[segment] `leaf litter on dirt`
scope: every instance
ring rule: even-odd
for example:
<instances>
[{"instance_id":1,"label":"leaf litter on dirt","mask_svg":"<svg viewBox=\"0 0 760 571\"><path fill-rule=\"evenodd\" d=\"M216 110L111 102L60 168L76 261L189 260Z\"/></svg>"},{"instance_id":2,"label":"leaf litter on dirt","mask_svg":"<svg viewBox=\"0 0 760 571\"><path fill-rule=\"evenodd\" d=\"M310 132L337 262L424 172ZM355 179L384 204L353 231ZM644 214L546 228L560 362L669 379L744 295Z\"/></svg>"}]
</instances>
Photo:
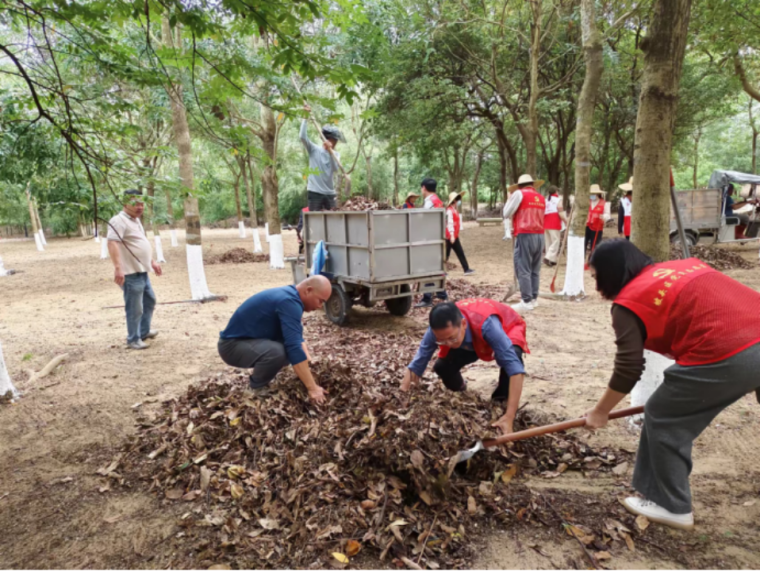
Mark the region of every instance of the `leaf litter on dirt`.
<instances>
[{"instance_id":1,"label":"leaf litter on dirt","mask_svg":"<svg viewBox=\"0 0 760 571\"><path fill-rule=\"evenodd\" d=\"M221 254L207 256L203 261L208 265L230 263L234 264L243 263L257 263L269 261L269 254L258 253L254 253L242 247L239 247L228 250Z\"/></svg>"},{"instance_id":2,"label":"leaf litter on dirt","mask_svg":"<svg viewBox=\"0 0 760 571\"><path fill-rule=\"evenodd\" d=\"M695 257L711 266L714 269L721 271L735 269L753 269L755 266L738 254L729 250L722 248L697 245L689 247L691 257ZM680 244L675 244L671 246L671 259L681 259L683 255Z\"/></svg>"},{"instance_id":3,"label":"leaf litter on dirt","mask_svg":"<svg viewBox=\"0 0 760 571\"><path fill-rule=\"evenodd\" d=\"M401 567L467 567L473 556L472 538L488 525L556 521L553 511L519 480L522 474L609 472L628 455L611 449L594 450L570 434L537 437L478 454L466 463L451 466L450 458L479 439L496 435L488 425L502 414L501 406L488 403L471 393L451 393L432 377L408 394L398 392L400 376L416 350L416 341L402 332L379 332L337 328L322 320L308 319L315 376L329 393L327 405L311 405L297 377L289 369L278 375L271 398L252 398L246 391L247 375L229 370L190 388L181 397L165 402L154 421L144 423L122 452L120 470L128 485L140 480L164 502L194 502L192 514L180 522L185 534L201 537L191 558L194 566L228 561L239 567L291 568L335 566L335 552L350 558L361 552ZM515 429L535 425L529 412L521 412Z\"/></svg>"}]
</instances>

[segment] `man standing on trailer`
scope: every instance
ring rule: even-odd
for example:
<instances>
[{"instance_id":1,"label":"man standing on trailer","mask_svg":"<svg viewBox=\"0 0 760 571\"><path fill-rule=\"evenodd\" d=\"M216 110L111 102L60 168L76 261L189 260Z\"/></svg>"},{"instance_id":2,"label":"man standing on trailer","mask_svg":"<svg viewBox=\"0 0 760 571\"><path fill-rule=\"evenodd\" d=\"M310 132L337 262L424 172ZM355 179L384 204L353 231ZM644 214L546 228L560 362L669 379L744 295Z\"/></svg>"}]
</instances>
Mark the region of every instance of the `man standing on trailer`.
<instances>
[{"instance_id":1,"label":"man standing on trailer","mask_svg":"<svg viewBox=\"0 0 760 571\"><path fill-rule=\"evenodd\" d=\"M531 175L525 174L520 176L517 183L507 189L512 193L503 210L503 218L512 218L515 239L514 258L514 270L517 276L522 300L512 307L519 313L533 310L538 303L539 285L544 246L544 221L546 205L544 197L535 190L543 184L543 180L534 181Z\"/></svg>"},{"instance_id":2,"label":"man standing on trailer","mask_svg":"<svg viewBox=\"0 0 760 571\"><path fill-rule=\"evenodd\" d=\"M333 181L334 175L340 168L332 156L339 141L346 142L338 127L331 125L325 125L322 129L322 134L326 140L321 147L311 142L307 133L307 120L303 118L300 130L300 138L308 153L310 170L317 171L317 174L309 174L307 183L308 205L309 211L313 212L334 209L336 205L336 194ZM306 103L303 108L310 113L312 108Z\"/></svg>"}]
</instances>

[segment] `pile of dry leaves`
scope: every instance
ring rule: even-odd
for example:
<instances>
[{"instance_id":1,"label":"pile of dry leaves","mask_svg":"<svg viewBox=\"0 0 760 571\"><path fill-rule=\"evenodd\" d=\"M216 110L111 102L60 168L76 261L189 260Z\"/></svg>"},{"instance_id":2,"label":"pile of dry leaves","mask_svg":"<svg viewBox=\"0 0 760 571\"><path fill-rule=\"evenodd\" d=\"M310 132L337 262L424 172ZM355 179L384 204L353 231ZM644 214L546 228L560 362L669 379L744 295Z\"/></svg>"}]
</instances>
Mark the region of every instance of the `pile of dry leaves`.
<instances>
[{"instance_id":1,"label":"pile of dry leaves","mask_svg":"<svg viewBox=\"0 0 760 571\"><path fill-rule=\"evenodd\" d=\"M740 255L734 252L722 248L697 245L689 248L691 257L695 257L706 263L716 270L747 269L752 269L754 266ZM671 246L671 259L681 259L683 255L680 244L675 244Z\"/></svg>"},{"instance_id":2,"label":"pile of dry leaves","mask_svg":"<svg viewBox=\"0 0 760 571\"><path fill-rule=\"evenodd\" d=\"M454 278L446 280L446 290L449 301L458 301L464 299L477 297L493 299L499 301L503 300L504 296L508 289L508 286L484 284L477 284L462 278ZM415 312L416 313L423 312L427 315L428 309L422 309ZM416 302L421 301L422 295L416 296ZM438 302L438 299L434 297L434 302Z\"/></svg>"},{"instance_id":3,"label":"pile of dry leaves","mask_svg":"<svg viewBox=\"0 0 760 571\"><path fill-rule=\"evenodd\" d=\"M388 210L394 208L386 202L378 202L363 196L358 195L350 198L341 206L336 210L343 211L355 211L378 210Z\"/></svg>"},{"instance_id":4,"label":"pile of dry leaves","mask_svg":"<svg viewBox=\"0 0 760 571\"><path fill-rule=\"evenodd\" d=\"M228 372L188 389L186 395L165 404L158 417L144 425L123 452L120 471L126 482L143 481L164 502L188 502L188 511L181 521L183 533L194 538L191 559L195 568L226 562L238 567L285 568L343 566L360 552L394 565L411 568L465 567L470 559L473 534L494 522L557 521L552 507L518 482L522 471L553 479L566 471L619 471L628 455L615 450L593 450L569 435L547 436L519 442L508 448L479 453L466 464L452 464L451 457L480 438L494 435L488 424L502 413L501 407L482 401L475 394L446 392L439 381L424 382L407 396L398 391L399 380L417 345L406 334L354 331L311 319L308 326L313 345L315 375L329 393L328 403L319 408L310 403L298 379L289 371L281 373L273 385L277 390L269 399L252 398L245 393L246 375ZM604 549L613 539L592 531ZM531 424L530 414L521 414L517 429Z\"/></svg>"},{"instance_id":5,"label":"pile of dry leaves","mask_svg":"<svg viewBox=\"0 0 760 571\"><path fill-rule=\"evenodd\" d=\"M204 261L207 264L211 265L216 264L231 263L235 264L240 263L248 263L269 262L269 254L257 253L253 253L246 249L241 247L237 247L229 250L221 254L208 256Z\"/></svg>"}]
</instances>

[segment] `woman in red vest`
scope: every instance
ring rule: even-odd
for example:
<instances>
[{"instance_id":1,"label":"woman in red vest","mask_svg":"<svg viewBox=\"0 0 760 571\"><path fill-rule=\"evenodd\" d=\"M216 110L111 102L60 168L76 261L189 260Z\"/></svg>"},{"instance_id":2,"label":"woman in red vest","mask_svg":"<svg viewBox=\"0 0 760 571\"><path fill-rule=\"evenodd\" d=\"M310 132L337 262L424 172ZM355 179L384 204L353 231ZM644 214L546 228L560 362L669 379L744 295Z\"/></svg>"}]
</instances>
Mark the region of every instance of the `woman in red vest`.
<instances>
[{"instance_id":1,"label":"woman in red vest","mask_svg":"<svg viewBox=\"0 0 760 571\"><path fill-rule=\"evenodd\" d=\"M519 314L508 306L489 299L474 298L439 304L432 309L429 318L430 326L425 334L415 357L406 370L401 385L401 390L406 391L421 378L436 350L441 349L433 368L448 389L454 391L466 391L466 383L461 374L461 368L478 360L496 361L500 368L499 383L491 398L497 401L507 401L506 413L491 426L500 428L505 433L512 432L514 419L519 405L525 373L522 361L522 355L529 352L526 339L526 324Z\"/></svg>"},{"instance_id":2,"label":"woman in red vest","mask_svg":"<svg viewBox=\"0 0 760 571\"><path fill-rule=\"evenodd\" d=\"M585 236L585 250L592 253L598 244L601 243L604 227L605 202L603 198L603 192L599 186L595 184L590 187L590 201Z\"/></svg>"},{"instance_id":3,"label":"woman in red vest","mask_svg":"<svg viewBox=\"0 0 760 571\"><path fill-rule=\"evenodd\" d=\"M448 262L452 248L453 249L466 275L474 274L475 270L469 267L467 260L460 241L459 236L461 229L461 218L458 210L458 206L461 202L461 193L451 192L448 198L448 203L446 211L446 226L445 230L446 246L446 262Z\"/></svg>"},{"instance_id":4,"label":"woman in red vest","mask_svg":"<svg viewBox=\"0 0 760 571\"><path fill-rule=\"evenodd\" d=\"M676 360L676 364L665 370L664 381L645 404L645 416L632 484L644 498L628 497L623 504L630 512L676 528L692 529L693 523L689 477L692 468L691 451L693 442L721 411L750 392L757 391L760 398L760 294L694 258L656 264L627 240L616 239L598 246L590 260L598 291L613 303L611 313L617 348L614 369L608 388L595 407L586 413L586 427L600 428L606 425L609 413L639 381L644 368L644 348Z\"/></svg>"}]
</instances>

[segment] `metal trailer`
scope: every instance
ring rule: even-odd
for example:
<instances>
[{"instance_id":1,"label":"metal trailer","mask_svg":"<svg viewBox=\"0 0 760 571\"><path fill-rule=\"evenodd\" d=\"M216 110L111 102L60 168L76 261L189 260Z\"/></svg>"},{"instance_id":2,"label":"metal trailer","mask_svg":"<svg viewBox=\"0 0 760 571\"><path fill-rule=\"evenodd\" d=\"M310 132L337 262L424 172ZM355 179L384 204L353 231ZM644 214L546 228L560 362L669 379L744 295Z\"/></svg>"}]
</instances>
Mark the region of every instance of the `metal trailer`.
<instances>
[{"instance_id":1,"label":"metal trailer","mask_svg":"<svg viewBox=\"0 0 760 571\"><path fill-rule=\"evenodd\" d=\"M725 199L720 190L712 188L703 189L675 191L676 199L681 216L684 229L685 237L690 246L696 245L700 240L718 243L745 242L759 240L760 222L752 218L749 226L745 231L744 236L738 239L735 236L735 228L741 221L735 216L723 216L725 204ZM678 230L673 209L671 208L670 234L671 242L679 242ZM756 194L754 187L750 193L750 198L754 198Z\"/></svg>"},{"instance_id":2,"label":"metal trailer","mask_svg":"<svg viewBox=\"0 0 760 571\"><path fill-rule=\"evenodd\" d=\"M330 320L339 325L346 324L353 304L371 307L382 300L392 315L404 316L410 310L414 292L436 292L445 290L445 211L441 209L405 209L400 210L338 211L304 212L305 265L296 259L290 258L295 282L299 282L311 272L312 254L318 242L324 241L328 254L323 274L331 280L333 287L332 295L325 305L325 312Z\"/></svg>"}]
</instances>

